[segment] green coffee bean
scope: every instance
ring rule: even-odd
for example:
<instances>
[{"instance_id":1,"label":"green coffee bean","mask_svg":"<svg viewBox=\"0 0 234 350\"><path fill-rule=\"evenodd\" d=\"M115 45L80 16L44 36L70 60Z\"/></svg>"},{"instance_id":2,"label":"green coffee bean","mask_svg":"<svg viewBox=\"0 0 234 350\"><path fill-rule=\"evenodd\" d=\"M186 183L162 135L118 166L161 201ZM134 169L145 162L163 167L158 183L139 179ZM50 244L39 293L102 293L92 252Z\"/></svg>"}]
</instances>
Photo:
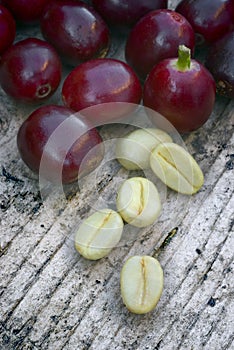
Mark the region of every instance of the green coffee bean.
<instances>
[{"instance_id":1,"label":"green coffee bean","mask_svg":"<svg viewBox=\"0 0 234 350\"><path fill-rule=\"evenodd\" d=\"M203 174L199 166L195 160L185 149L178 145L174 143L165 143L157 146L152 152L150 158L150 165L153 171L157 177L159 177L162 182L172 189L183 194L187 194L190 195L196 193L200 189L203 184L204 180Z\"/></svg>"},{"instance_id":2,"label":"green coffee bean","mask_svg":"<svg viewBox=\"0 0 234 350\"><path fill-rule=\"evenodd\" d=\"M143 314L149 312L155 308L159 300L162 293L163 287L163 271L160 264L157 259L150 256L133 256L128 259L125 263L121 271L120 281L121 289L121 295L124 303L128 309L130 311L137 314Z\"/></svg>"},{"instance_id":3,"label":"green coffee bean","mask_svg":"<svg viewBox=\"0 0 234 350\"><path fill-rule=\"evenodd\" d=\"M140 177L134 177L125 181L120 188L118 192L116 204L117 205L117 209L120 214L125 221L130 224L137 227L143 227L147 226L151 224L156 220L159 215L161 211L161 202L159 194L155 185L150 181L144 178Z\"/></svg>"},{"instance_id":4,"label":"green coffee bean","mask_svg":"<svg viewBox=\"0 0 234 350\"><path fill-rule=\"evenodd\" d=\"M113 210L109 209L104 209L94 213L85 220L83 222L79 228L75 236L75 247L78 252L84 257L91 260L96 260L101 258L107 255L118 243L121 238L122 233L123 229L123 221L121 217L118 213Z\"/></svg>"},{"instance_id":5,"label":"green coffee bean","mask_svg":"<svg viewBox=\"0 0 234 350\"><path fill-rule=\"evenodd\" d=\"M118 140L116 146L116 157L123 167L129 170L144 169L148 169L150 166L149 159L151 150L161 143L168 142L172 142L171 137L165 132L159 129L149 128L144 129L138 129L132 132L126 136Z\"/></svg>"}]
</instances>

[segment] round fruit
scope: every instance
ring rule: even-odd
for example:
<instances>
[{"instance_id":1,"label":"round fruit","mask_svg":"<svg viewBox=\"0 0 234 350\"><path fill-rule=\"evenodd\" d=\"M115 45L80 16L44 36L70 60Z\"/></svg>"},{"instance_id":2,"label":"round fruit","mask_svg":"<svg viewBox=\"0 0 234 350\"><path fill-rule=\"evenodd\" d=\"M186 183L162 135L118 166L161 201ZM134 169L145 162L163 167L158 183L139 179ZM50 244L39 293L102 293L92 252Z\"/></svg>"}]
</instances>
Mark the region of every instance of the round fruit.
<instances>
[{"instance_id":1,"label":"round fruit","mask_svg":"<svg viewBox=\"0 0 234 350\"><path fill-rule=\"evenodd\" d=\"M158 112L168 119L179 132L189 132L197 129L206 122L212 111L215 100L215 83L213 78L207 69L201 64L195 60L190 60L190 50L182 45L179 48L179 59L166 59L162 61L152 69L148 76L144 86L143 97L143 101L145 106L149 107Z\"/></svg>"},{"instance_id":2,"label":"round fruit","mask_svg":"<svg viewBox=\"0 0 234 350\"><path fill-rule=\"evenodd\" d=\"M51 0L46 7L43 15L41 19L41 31L46 40L54 46L65 62L70 64L75 65L93 58L106 56L109 46L109 29L99 14L91 7L80 1L72 0L63 0L59 1Z\"/></svg>"},{"instance_id":3,"label":"round fruit","mask_svg":"<svg viewBox=\"0 0 234 350\"><path fill-rule=\"evenodd\" d=\"M24 122L20 128L17 137L17 143L20 154L23 160L30 169L37 173L39 172L41 176L53 182L58 182L69 183L75 181L78 177L82 176L90 172L98 165L102 158L102 154L99 149L87 154L94 147L101 143L102 139L96 129L90 129L88 122L84 119L79 118L69 109L63 106L47 105L39 108L32 113ZM82 163L82 173L78 172Z\"/></svg>"},{"instance_id":4,"label":"round fruit","mask_svg":"<svg viewBox=\"0 0 234 350\"><path fill-rule=\"evenodd\" d=\"M204 40L208 42L213 42L217 40L230 30L233 26L232 19L232 14L234 10L234 4L233 0L182 0L176 8L176 11L182 14L191 24L194 30L197 34L199 38L198 42L202 43Z\"/></svg>"},{"instance_id":5,"label":"round fruit","mask_svg":"<svg viewBox=\"0 0 234 350\"><path fill-rule=\"evenodd\" d=\"M48 1L49 0L9 0L5 1L6 5L16 19L23 22L33 22L39 20L39 19L42 14L44 8Z\"/></svg>"},{"instance_id":6,"label":"round fruit","mask_svg":"<svg viewBox=\"0 0 234 350\"><path fill-rule=\"evenodd\" d=\"M64 82L62 90L62 97L65 105L76 111L80 111L88 107L111 102L125 102L139 104L142 96L142 89L138 78L130 66L123 62L115 59L106 59L99 59L91 60L80 65L74 69L67 77ZM119 106L116 104L107 118L111 119L113 116L120 117L127 104ZM94 118L101 118L102 116L97 113L97 109L94 109Z\"/></svg>"},{"instance_id":7,"label":"round fruit","mask_svg":"<svg viewBox=\"0 0 234 350\"><path fill-rule=\"evenodd\" d=\"M131 0L93 0L92 3L95 9L99 12L106 22L111 25L118 26L132 26L142 17L147 13L153 10L167 8L167 0L137 0L139 1Z\"/></svg>"},{"instance_id":8,"label":"round fruit","mask_svg":"<svg viewBox=\"0 0 234 350\"><path fill-rule=\"evenodd\" d=\"M0 54L1 54L9 47L10 47L13 42L15 38L16 30L16 26L15 21L13 17L9 11L5 7L0 4Z\"/></svg>"},{"instance_id":9,"label":"round fruit","mask_svg":"<svg viewBox=\"0 0 234 350\"><path fill-rule=\"evenodd\" d=\"M149 13L139 20L130 33L126 44L125 55L127 62L133 67L140 77L145 78L152 68L156 64L163 59L177 56L178 46L183 43L193 51L194 50L195 38L194 31L189 23L182 15L170 10L163 9L161 10L156 10Z\"/></svg>"},{"instance_id":10,"label":"round fruit","mask_svg":"<svg viewBox=\"0 0 234 350\"><path fill-rule=\"evenodd\" d=\"M56 52L52 46L46 42L42 40L34 38L29 38L18 42L10 47L2 56L0 67L0 84L2 88L7 94L16 99L26 102L34 102L45 99L53 94L59 85L61 78L61 62Z\"/></svg>"},{"instance_id":11,"label":"round fruit","mask_svg":"<svg viewBox=\"0 0 234 350\"><path fill-rule=\"evenodd\" d=\"M234 61L233 57L234 49L234 31L232 31L213 44L210 48L206 61L206 66L212 74L216 81L216 88L218 93L225 96L230 98L234 98Z\"/></svg>"}]
</instances>

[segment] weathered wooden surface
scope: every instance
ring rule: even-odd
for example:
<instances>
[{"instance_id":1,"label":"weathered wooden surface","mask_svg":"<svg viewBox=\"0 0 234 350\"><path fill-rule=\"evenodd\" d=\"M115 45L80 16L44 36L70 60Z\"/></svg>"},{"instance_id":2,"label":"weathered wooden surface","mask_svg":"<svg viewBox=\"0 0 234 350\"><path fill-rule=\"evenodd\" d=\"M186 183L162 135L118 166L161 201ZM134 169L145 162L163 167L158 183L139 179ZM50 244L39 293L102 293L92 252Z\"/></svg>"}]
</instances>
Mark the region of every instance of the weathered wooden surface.
<instances>
[{"instance_id":1,"label":"weathered wooden surface","mask_svg":"<svg viewBox=\"0 0 234 350\"><path fill-rule=\"evenodd\" d=\"M79 221L88 215L94 188L83 188L80 192L74 186L68 190L67 200L41 199L37 177L28 170L20 159L16 146L16 135L18 127L33 108L15 104L0 90L0 163L0 215L1 219L0 254L0 349L57 349L116 349L209 350L234 349L233 249L234 245L233 231L234 185L233 169L234 165L233 130L234 120L233 101L218 97L211 118L201 129L184 138L187 147L199 163L205 175L205 184L199 193L192 197L178 196L172 191L167 191L161 217L153 226L142 230L113 251L108 257L96 262L84 260L75 252L72 236ZM120 296L119 275L123 262L130 256L136 254L153 254L162 245L170 230L176 227L177 232L171 241L160 250L158 258L165 272L165 284L162 298L154 311L144 316L131 315L123 305ZM100 194L111 194L118 178L123 177L123 171L114 160L99 174L97 188ZM101 129L104 139L122 134L122 128L108 126ZM116 57L122 57L122 48L114 46L111 53ZM59 92L47 103L61 103ZM38 36L38 29L30 28L30 34ZM18 39L28 34L23 31L18 35Z\"/></svg>"}]
</instances>

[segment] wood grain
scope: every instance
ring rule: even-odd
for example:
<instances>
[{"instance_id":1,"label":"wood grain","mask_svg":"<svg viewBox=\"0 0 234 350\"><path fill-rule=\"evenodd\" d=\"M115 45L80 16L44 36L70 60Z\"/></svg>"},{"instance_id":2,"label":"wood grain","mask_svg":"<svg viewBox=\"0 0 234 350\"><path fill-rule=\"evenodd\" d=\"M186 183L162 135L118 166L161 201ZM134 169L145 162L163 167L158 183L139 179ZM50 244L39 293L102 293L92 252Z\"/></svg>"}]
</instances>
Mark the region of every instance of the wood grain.
<instances>
[{"instance_id":1,"label":"wood grain","mask_svg":"<svg viewBox=\"0 0 234 350\"><path fill-rule=\"evenodd\" d=\"M63 349L67 350L108 349L217 350L227 350L234 349L233 255L234 247L233 227L234 151L233 127L234 123L234 102L217 96L214 110L208 122L196 132L183 137L186 146L199 163L205 175L205 183L202 189L192 197L181 196L167 189L163 203L163 211L158 221L150 227L138 231L126 226L122 243L105 258L95 262L82 259L74 248L73 235L80 221L88 215L99 195L112 201L119 182L126 174L116 161L109 162L97 176L97 185L89 186L84 184L81 192L75 185L66 190L66 197L42 198L37 177L28 170L19 157L16 145L17 130L23 121L35 107L16 104L0 90L0 196L0 231L0 350L31 349ZM130 256L136 254L149 254L157 256L164 270L165 282L162 298L154 311L146 315L133 315L126 310L120 297L119 276L123 262ZM129 129L125 126L105 126L100 130L104 139L120 136ZM115 37L112 46L110 56L122 59L124 43ZM20 29L17 40L30 35L41 37L38 28ZM61 104L60 89L48 102ZM177 228L172 238L167 240L170 230ZM174 8L176 1L171 1L169 7Z\"/></svg>"}]
</instances>

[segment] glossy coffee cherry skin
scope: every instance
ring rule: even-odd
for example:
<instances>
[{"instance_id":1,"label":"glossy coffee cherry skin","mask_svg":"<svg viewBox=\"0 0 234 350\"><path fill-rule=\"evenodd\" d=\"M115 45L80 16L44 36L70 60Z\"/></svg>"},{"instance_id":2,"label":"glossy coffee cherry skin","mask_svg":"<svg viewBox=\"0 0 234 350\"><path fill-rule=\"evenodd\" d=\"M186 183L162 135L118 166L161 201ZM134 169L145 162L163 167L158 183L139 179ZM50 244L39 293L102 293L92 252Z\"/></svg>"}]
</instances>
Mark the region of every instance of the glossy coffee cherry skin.
<instances>
[{"instance_id":1,"label":"glossy coffee cherry skin","mask_svg":"<svg viewBox=\"0 0 234 350\"><path fill-rule=\"evenodd\" d=\"M22 22L27 23L34 22L39 20L41 16L45 6L48 2L48 0L4 0L4 3L8 8L11 12L16 20Z\"/></svg>"},{"instance_id":2,"label":"glossy coffee cherry skin","mask_svg":"<svg viewBox=\"0 0 234 350\"><path fill-rule=\"evenodd\" d=\"M197 43L202 43L205 41L209 43L214 42L220 38L233 28L234 18L232 18L234 11L234 4L233 0L183 0L176 6L176 11L182 14L190 23L198 36Z\"/></svg>"},{"instance_id":3,"label":"glossy coffee cherry skin","mask_svg":"<svg viewBox=\"0 0 234 350\"><path fill-rule=\"evenodd\" d=\"M16 26L15 21L12 15L8 10L8 9L0 4L0 55L10 47L13 42L15 38L16 32Z\"/></svg>"},{"instance_id":4,"label":"glossy coffee cherry skin","mask_svg":"<svg viewBox=\"0 0 234 350\"><path fill-rule=\"evenodd\" d=\"M228 33L220 39L211 45L208 51L208 54L206 58L206 66L213 76L216 82L217 93L226 97L234 99L234 60L233 56L234 52L234 30Z\"/></svg>"},{"instance_id":5,"label":"glossy coffee cherry skin","mask_svg":"<svg viewBox=\"0 0 234 350\"><path fill-rule=\"evenodd\" d=\"M195 42L195 37L193 29L187 20L181 15L171 10L164 9L160 10L156 10L149 13L139 20L135 26L134 26L129 35L126 43L125 54L126 60L130 66L132 66L139 76L140 76L143 80L153 67L163 59L177 56L178 48L179 44L183 44L190 48L193 53Z\"/></svg>"},{"instance_id":6,"label":"glossy coffee cherry skin","mask_svg":"<svg viewBox=\"0 0 234 350\"><path fill-rule=\"evenodd\" d=\"M18 149L22 159L27 166L35 173L39 172L42 177L52 182L57 183L61 182L68 183L75 181L78 177L90 172L97 166L102 157L100 149L87 155L90 150L102 142L100 135L96 129L91 129L86 119L75 116L73 111L63 106L47 105L39 108L34 111L30 115L23 123L18 131L17 140ZM85 156L88 156L83 165L82 162ZM82 165L82 173L79 173L81 163Z\"/></svg>"},{"instance_id":7,"label":"glossy coffee cherry skin","mask_svg":"<svg viewBox=\"0 0 234 350\"><path fill-rule=\"evenodd\" d=\"M63 0L59 1L51 0L46 7L40 22L42 33L45 39L53 45L65 62L72 65L76 65L93 58L100 57L105 57L109 48L110 37L109 30L106 24L99 14L91 7L80 1L74 0Z\"/></svg>"},{"instance_id":8,"label":"glossy coffee cherry skin","mask_svg":"<svg viewBox=\"0 0 234 350\"><path fill-rule=\"evenodd\" d=\"M184 133L194 131L203 125L208 119L212 112L215 100L215 82L212 76L206 68L202 64L195 60L191 60L190 67L183 70L178 69L177 64L177 59L165 59L158 64L152 69L147 78L144 85L143 98L144 105L156 111L165 117L179 132Z\"/></svg>"},{"instance_id":9,"label":"glossy coffee cherry skin","mask_svg":"<svg viewBox=\"0 0 234 350\"><path fill-rule=\"evenodd\" d=\"M25 102L37 102L49 97L56 91L61 79L61 70L62 68L60 59L54 48L48 43L43 40L35 38L29 38L24 40L20 41L13 45L3 54L0 65L0 84L3 90L10 96L15 99Z\"/></svg>"},{"instance_id":10,"label":"glossy coffee cherry skin","mask_svg":"<svg viewBox=\"0 0 234 350\"><path fill-rule=\"evenodd\" d=\"M86 62L76 67L67 77L64 82L62 89L62 97L65 105L70 108L74 109L76 111L80 111L88 107L111 102L125 102L137 104L141 102L142 92L140 81L131 67L125 63L119 60L107 58L102 59L97 59ZM114 113L118 114L118 110L112 110L112 114Z\"/></svg>"},{"instance_id":11,"label":"glossy coffee cherry skin","mask_svg":"<svg viewBox=\"0 0 234 350\"><path fill-rule=\"evenodd\" d=\"M119 26L130 27L134 25L137 21L147 13L154 10L158 9L167 8L168 0L119 0L93 0L92 3L94 7L101 15L108 24L115 26Z\"/></svg>"}]
</instances>

